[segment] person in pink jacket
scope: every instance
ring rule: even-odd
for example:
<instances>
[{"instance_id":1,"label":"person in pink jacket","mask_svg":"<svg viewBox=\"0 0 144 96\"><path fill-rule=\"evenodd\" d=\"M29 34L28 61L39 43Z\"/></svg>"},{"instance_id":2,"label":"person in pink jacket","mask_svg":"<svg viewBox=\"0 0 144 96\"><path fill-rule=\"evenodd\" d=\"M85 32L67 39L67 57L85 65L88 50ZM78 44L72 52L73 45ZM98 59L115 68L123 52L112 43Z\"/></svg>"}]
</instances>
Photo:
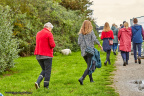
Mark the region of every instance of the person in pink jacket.
<instances>
[{"instance_id":1,"label":"person in pink jacket","mask_svg":"<svg viewBox=\"0 0 144 96\"><path fill-rule=\"evenodd\" d=\"M129 27L127 22L124 23L124 28L120 29L118 33L118 39L120 42L119 50L121 51L121 55L123 59L124 62L123 65L124 66L128 65L129 55L130 50L131 52L131 40L132 32L130 27Z\"/></svg>"}]
</instances>

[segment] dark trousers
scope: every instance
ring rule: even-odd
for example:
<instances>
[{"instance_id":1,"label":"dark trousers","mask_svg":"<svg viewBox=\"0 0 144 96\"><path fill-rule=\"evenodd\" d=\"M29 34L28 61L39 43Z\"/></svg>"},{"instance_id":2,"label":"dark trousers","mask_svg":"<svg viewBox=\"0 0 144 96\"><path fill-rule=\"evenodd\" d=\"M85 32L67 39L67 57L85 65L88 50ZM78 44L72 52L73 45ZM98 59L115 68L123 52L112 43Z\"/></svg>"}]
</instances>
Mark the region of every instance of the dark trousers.
<instances>
[{"instance_id":1,"label":"dark trousers","mask_svg":"<svg viewBox=\"0 0 144 96\"><path fill-rule=\"evenodd\" d=\"M42 75L44 78L45 76L44 82L49 82L50 80L51 70L52 62L52 58L47 58L49 59L38 59L38 61L42 69L42 72L39 74Z\"/></svg>"},{"instance_id":2,"label":"dark trousers","mask_svg":"<svg viewBox=\"0 0 144 96\"><path fill-rule=\"evenodd\" d=\"M82 75L83 79L88 75L89 69L89 68L91 64L92 55L88 54L87 55L83 57L87 64L87 68L84 72L83 77ZM92 79L92 74L90 75L91 77Z\"/></svg>"},{"instance_id":3,"label":"dark trousers","mask_svg":"<svg viewBox=\"0 0 144 96\"><path fill-rule=\"evenodd\" d=\"M113 43L112 47L113 51L116 51L118 43Z\"/></svg>"},{"instance_id":4,"label":"dark trousers","mask_svg":"<svg viewBox=\"0 0 144 96\"><path fill-rule=\"evenodd\" d=\"M129 59L129 52L121 51L121 55L123 59L123 60L128 61Z\"/></svg>"},{"instance_id":5,"label":"dark trousers","mask_svg":"<svg viewBox=\"0 0 144 96\"><path fill-rule=\"evenodd\" d=\"M133 43L133 49L134 55L134 59L137 60L137 47L138 49L138 56L141 57L141 47L142 43Z\"/></svg>"},{"instance_id":6,"label":"dark trousers","mask_svg":"<svg viewBox=\"0 0 144 96\"><path fill-rule=\"evenodd\" d=\"M107 50L107 54L106 59L108 61L110 61L110 56L111 50Z\"/></svg>"}]
</instances>

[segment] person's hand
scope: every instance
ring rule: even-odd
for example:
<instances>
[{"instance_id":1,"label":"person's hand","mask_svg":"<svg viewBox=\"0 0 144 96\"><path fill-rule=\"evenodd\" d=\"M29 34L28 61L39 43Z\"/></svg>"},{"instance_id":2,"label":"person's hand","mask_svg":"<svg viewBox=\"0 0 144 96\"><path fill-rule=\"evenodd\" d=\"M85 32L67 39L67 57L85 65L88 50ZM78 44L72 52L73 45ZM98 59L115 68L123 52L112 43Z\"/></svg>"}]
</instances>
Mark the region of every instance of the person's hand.
<instances>
[{"instance_id":1,"label":"person's hand","mask_svg":"<svg viewBox=\"0 0 144 96\"><path fill-rule=\"evenodd\" d=\"M98 48L102 48L101 49L103 52L103 47L100 45L98 45Z\"/></svg>"},{"instance_id":2,"label":"person's hand","mask_svg":"<svg viewBox=\"0 0 144 96\"><path fill-rule=\"evenodd\" d=\"M120 44L120 40L118 40L118 44Z\"/></svg>"}]
</instances>

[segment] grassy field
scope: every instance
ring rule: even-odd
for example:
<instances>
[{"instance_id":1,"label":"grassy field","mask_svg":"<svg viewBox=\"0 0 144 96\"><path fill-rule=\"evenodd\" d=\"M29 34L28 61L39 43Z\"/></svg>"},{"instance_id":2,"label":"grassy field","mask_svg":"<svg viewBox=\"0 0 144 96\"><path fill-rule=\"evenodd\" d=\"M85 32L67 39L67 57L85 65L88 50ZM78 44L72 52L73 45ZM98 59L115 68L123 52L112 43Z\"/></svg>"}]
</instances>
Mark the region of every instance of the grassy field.
<instances>
[{"instance_id":1,"label":"grassy field","mask_svg":"<svg viewBox=\"0 0 144 96\"><path fill-rule=\"evenodd\" d=\"M114 89L109 86L113 83L111 79L113 74L110 73L116 69L113 65L116 59L112 52L111 55L111 65L104 66L103 62L104 63L106 56L105 52L100 51L101 58L102 62L102 68L96 69L94 73L93 74L94 83L90 83L88 75L84 81L84 85L80 85L78 81L78 80L82 75L87 66L84 60L81 56L81 52L74 52L70 55L68 56L60 55L53 57L52 70L49 89L50 90L45 90L43 87L43 82L41 82L41 88L37 90L35 88L34 84L36 81L41 71L41 69L37 61L34 56L28 57L21 57L16 60L15 59L16 64L14 68L11 69L11 71L5 73L0 75L0 93L1 93L5 96L12 96L15 94L4 93L7 92L23 92L24 94L22 95L37 96L118 96L118 92L117 94ZM16 96L20 96L23 94L17 93ZM28 94L24 93L25 92L30 92L33 94Z\"/></svg>"}]
</instances>

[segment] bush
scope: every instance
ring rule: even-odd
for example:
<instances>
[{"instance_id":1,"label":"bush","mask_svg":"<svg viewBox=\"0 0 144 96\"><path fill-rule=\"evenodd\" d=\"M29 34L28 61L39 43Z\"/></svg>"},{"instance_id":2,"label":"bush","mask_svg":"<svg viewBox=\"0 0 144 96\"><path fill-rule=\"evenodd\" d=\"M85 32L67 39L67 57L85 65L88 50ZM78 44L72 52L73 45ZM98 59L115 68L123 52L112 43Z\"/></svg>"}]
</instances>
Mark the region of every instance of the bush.
<instances>
[{"instance_id":1,"label":"bush","mask_svg":"<svg viewBox=\"0 0 144 96\"><path fill-rule=\"evenodd\" d=\"M14 66L14 59L18 57L18 52L17 47L18 49L18 43L16 39L14 39L13 34L12 28L13 30L12 21L13 21L11 17L12 17L12 14L10 14L11 10L9 6L2 7L0 4L0 73Z\"/></svg>"},{"instance_id":2,"label":"bush","mask_svg":"<svg viewBox=\"0 0 144 96\"><path fill-rule=\"evenodd\" d=\"M9 5L11 8L14 15L12 18L14 20L12 21L13 27L13 35L18 39L19 45L19 49L21 49L19 53L20 56L28 56L33 55L33 54L35 47L35 39L37 32L43 29L43 25L48 22L51 22L54 26L52 33L53 33L56 44L56 46L54 50L54 53L58 52L62 49L68 48L72 50L73 51L78 51L79 49L77 42L78 36L78 34L77 34L79 31L83 21L87 18L86 12L81 12L81 10L71 10L67 9L59 4L58 2L62 1L60 0L0 0L0 4L5 5ZM88 0L84 0L86 1Z\"/></svg>"}]
</instances>

